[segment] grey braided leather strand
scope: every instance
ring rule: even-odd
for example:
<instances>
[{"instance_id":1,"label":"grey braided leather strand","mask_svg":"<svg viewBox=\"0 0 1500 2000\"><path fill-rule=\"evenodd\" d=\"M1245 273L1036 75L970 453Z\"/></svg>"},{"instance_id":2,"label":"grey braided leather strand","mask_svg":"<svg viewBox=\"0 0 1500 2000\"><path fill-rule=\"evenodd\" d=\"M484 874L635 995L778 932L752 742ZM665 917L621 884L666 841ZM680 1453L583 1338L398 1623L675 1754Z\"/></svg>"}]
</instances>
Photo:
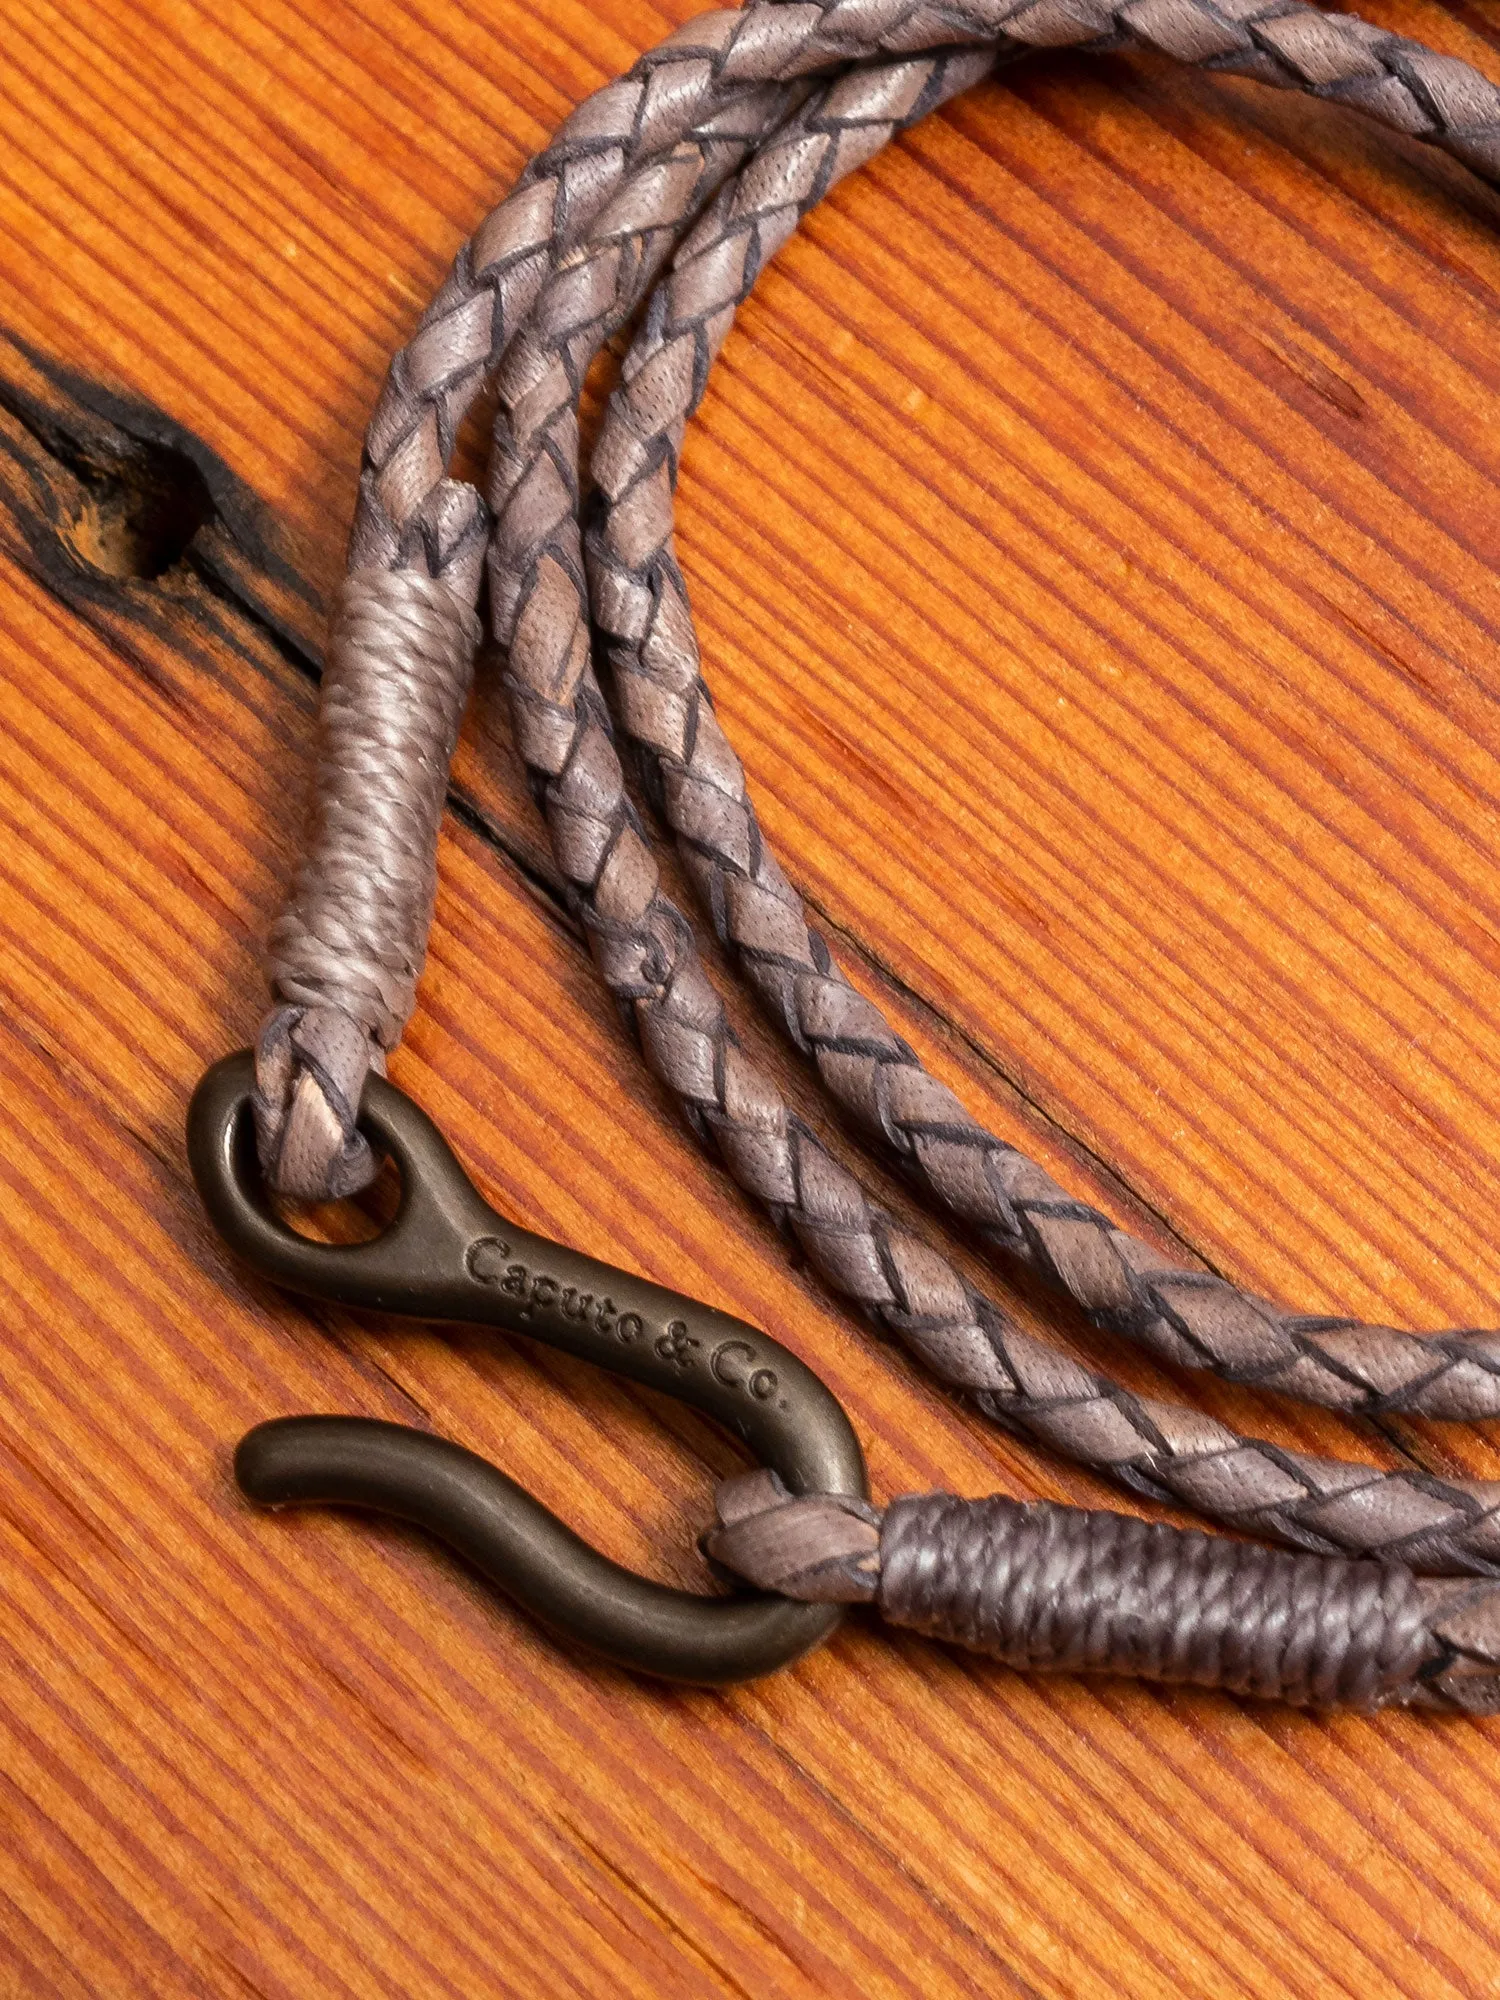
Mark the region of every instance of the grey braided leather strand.
<instances>
[{"instance_id":1,"label":"grey braided leather strand","mask_svg":"<svg viewBox=\"0 0 1500 2000\"><path fill-rule=\"evenodd\" d=\"M759 1471L720 1485L717 1523L703 1543L709 1557L759 1587L812 1601L872 1604L885 1621L982 1652L1023 1670L1116 1674L1210 1687L1313 1707L1419 1707L1478 1714L1500 1710L1500 1622L1494 1585L1415 1577L1405 1566L1289 1553L1107 1512L997 1498L967 1502L944 1494L906 1496L880 1512L839 1495L790 1495L773 1472Z\"/></svg>"},{"instance_id":2,"label":"grey braided leather strand","mask_svg":"<svg viewBox=\"0 0 1500 2000\"><path fill-rule=\"evenodd\" d=\"M871 1138L946 1207L1071 1298L1101 1329L1133 1338L1165 1360L1350 1412L1472 1419L1500 1414L1500 1330L1463 1330L1423 1338L1346 1319L1291 1314L1215 1275L1174 1264L1071 1195L1035 1163L984 1129L843 974L764 837L739 759L718 724L703 677L687 594L673 548L673 489L685 427L703 393L713 359L764 263L845 167L821 132L836 110L832 103L780 134L711 208L680 250L632 346L591 463L600 503L588 550L594 616L608 643L613 713L643 762L645 777L719 937L791 1043L814 1060L821 1083Z\"/></svg>"},{"instance_id":3,"label":"grey braided leather strand","mask_svg":"<svg viewBox=\"0 0 1500 2000\"><path fill-rule=\"evenodd\" d=\"M566 346L566 361L549 368L540 334L517 341L523 364L504 363L490 497L498 515L491 563L495 635L506 645L518 743L535 779L562 872L575 894L606 981L634 1013L645 1054L741 1182L795 1232L823 1277L918 1350L944 1379L971 1390L1001 1419L1155 1497L1168 1497L1307 1548L1369 1550L1434 1567L1490 1569L1496 1555L1495 1487L1394 1474L1274 1450L1198 1415L1134 1397L1014 1328L939 1255L881 1213L736 1047L721 1005L699 962L688 922L663 893L648 840L630 802L589 658L590 611L578 580L575 395L587 357L614 322L595 316L585 343L567 301L583 292L571 270L557 281L554 352ZM834 132L857 119L859 89L869 87L882 120L890 120L891 72L840 78ZM677 610L667 603L656 637L662 638ZM819 123L822 107L808 107L803 123ZM535 322L552 313L545 291Z\"/></svg>"},{"instance_id":4,"label":"grey braided leather strand","mask_svg":"<svg viewBox=\"0 0 1500 2000\"><path fill-rule=\"evenodd\" d=\"M842 1105L944 1205L1075 1299L1102 1326L1138 1339L1165 1358L1343 1409L1475 1418L1500 1409L1500 1333L1460 1331L1430 1338L1293 1314L1153 1253L977 1124L840 972L763 839L738 761L715 722L671 537L680 440L720 343L762 265L832 183L999 58L1050 45L1107 50L1135 44L1344 103L1442 147L1493 179L1500 171L1500 92L1467 66L1347 17L1286 3L1241 7L1163 0L1110 9L1081 0L923 7L890 0L765 4L692 22L578 110L468 245L389 377L369 433L347 590L330 646L312 838L294 899L272 936L273 1010L260 1039L257 1117L264 1162L277 1185L304 1196L348 1192L374 1169L355 1124L364 1071L381 1065L411 1010L430 917L437 813L476 644L471 612L487 555L493 632L505 651L515 727L566 881L608 985L631 1010L647 1059L739 1181L795 1233L820 1274L1003 1422L1134 1489L1327 1557L1379 1556L1315 1567L1210 1539L1202 1573L1151 1558L1205 1632L1204 1589L1223 1603L1251 1556L1275 1565L1323 1649L1307 1672L1180 1637L1159 1654L1058 1657L1321 1700L1324 1687L1377 1706L1415 1676L1430 1689L1462 1654L1466 1684L1484 1681L1494 1590L1448 1584L1440 1606L1412 1570L1500 1576L1500 1485L1314 1459L1241 1436L1201 1414L1135 1396L1018 1329L935 1249L879 1209L743 1054L699 959L688 920L666 896L613 743L614 721L632 743L719 933L770 1011ZM942 1576L911 1619L1020 1659L1012 1589L995 1539L1008 1502L969 1518L899 1502L885 1519L923 1525L931 1565L893 1563L880 1607L898 1619L918 1601L897 1577ZM650 296L591 465L601 501L583 561L577 402L590 360ZM486 381L499 400L486 498L445 473L457 425ZM1078 1528L1069 1544L1106 1578L1147 1560L1137 1537ZM1426 1639L1396 1642L1365 1605L1420 1605ZM1342 1616L1369 1665L1329 1665ZM592 672L593 637L607 641L615 722ZM1463 1595L1464 1647L1453 1650L1454 1591ZM1367 1570L1406 1578L1369 1596Z\"/></svg>"}]
</instances>

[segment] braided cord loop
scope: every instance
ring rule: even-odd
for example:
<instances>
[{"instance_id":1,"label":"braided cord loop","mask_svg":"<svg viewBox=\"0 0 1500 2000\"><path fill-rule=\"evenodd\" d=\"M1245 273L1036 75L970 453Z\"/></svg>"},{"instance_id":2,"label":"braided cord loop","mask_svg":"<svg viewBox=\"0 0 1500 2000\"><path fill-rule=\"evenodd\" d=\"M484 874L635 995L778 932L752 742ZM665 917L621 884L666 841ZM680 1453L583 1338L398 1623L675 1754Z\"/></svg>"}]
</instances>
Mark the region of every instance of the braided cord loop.
<instances>
[{"instance_id":1,"label":"braided cord loop","mask_svg":"<svg viewBox=\"0 0 1500 2000\"><path fill-rule=\"evenodd\" d=\"M475 648L482 565L520 751L545 814L558 866L605 981L632 1018L647 1060L736 1179L794 1233L822 1278L1008 1427L1151 1498L1185 1505L1318 1558L1373 1558L1406 1582L1373 1593L1398 1626L1422 1599L1412 1571L1500 1578L1500 1485L1319 1459L1243 1436L1204 1414L1137 1396L1016 1326L935 1247L881 1209L738 1044L626 786L616 734L629 742L714 928L770 1015L867 1135L945 1208L1078 1304L1095 1322L1170 1361L1350 1412L1476 1419L1500 1414L1500 1330L1458 1330L1431 1337L1289 1311L1145 1246L978 1123L841 971L765 839L741 767L714 714L672 535L681 441L718 350L765 262L837 181L946 99L1030 48L1143 48L1353 107L1500 180L1500 91L1467 65L1349 17L1284 0L944 0L758 0L690 22L579 108L467 245L388 376L368 435L346 587L323 693L317 793L307 862L271 943L273 1009L261 1034L257 1114L263 1161L276 1184L299 1194L347 1193L373 1171L356 1123L362 1076L394 1046L412 1006L431 914L436 823ZM1043 1546L993 1510L981 1526L905 1501L881 1530L879 1603L957 1630L909 1578L1001 1573L995 1547ZM1317 1700L1325 1683L1370 1706L1435 1658L1429 1618L1422 1643L1385 1634L1362 1666L1224 1670L1218 1678ZM585 548L577 406L591 361L644 305L590 465L597 497ZM1325 1636L1314 1569L1258 1568L1210 1542L1192 1590L1241 1606L1278 1578ZM446 474L459 424L486 383L498 400L485 496ZM1052 1524L1046 1546L1147 1574L1155 1542ZM994 1587L985 1602L1005 1658L1027 1651ZM926 1568L909 1551L950 1545L968 1553ZM1387 1612L1351 1619L1368 1637Z\"/></svg>"}]
</instances>

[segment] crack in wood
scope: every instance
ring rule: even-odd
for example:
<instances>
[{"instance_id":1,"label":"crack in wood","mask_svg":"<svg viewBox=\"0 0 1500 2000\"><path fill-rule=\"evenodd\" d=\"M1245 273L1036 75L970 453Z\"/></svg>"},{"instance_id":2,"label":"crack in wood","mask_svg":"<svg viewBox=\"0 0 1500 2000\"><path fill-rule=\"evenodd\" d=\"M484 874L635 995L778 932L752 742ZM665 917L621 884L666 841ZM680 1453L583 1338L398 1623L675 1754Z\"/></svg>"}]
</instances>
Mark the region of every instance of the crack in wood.
<instances>
[{"instance_id":1,"label":"crack in wood","mask_svg":"<svg viewBox=\"0 0 1500 2000\"><path fill-rule=\"evenodd\" d=\"M31 450L0 426L0 446L28 478L36 504L9 508L33 558L38 579L68 611L85 615L101 605L170 635L185 652L191 606L150 587L174 575L190 577L227 612L246 621L283 662L316 687L323 667L315 633L326 615L322 596L283 546L284 534L265 504L209 446L170 416L141 400L123 397L41 353L14 335L0 330L0 410L13 419ZM446 803L463 827L509 862L556 922L576 940L583 936L558 880L539 867L461 787L452 785ZM138 670L144 662L124 644L115 620L104 626L91 617L89 624Z\"/></svg>"}]
</instances>

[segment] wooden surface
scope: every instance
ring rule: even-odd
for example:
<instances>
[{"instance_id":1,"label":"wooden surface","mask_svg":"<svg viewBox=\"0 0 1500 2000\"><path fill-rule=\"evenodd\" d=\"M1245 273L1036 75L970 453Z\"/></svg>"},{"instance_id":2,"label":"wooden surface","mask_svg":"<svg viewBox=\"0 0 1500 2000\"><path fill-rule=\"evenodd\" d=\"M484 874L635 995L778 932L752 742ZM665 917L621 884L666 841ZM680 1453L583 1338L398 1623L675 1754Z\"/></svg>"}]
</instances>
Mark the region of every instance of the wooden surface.
<instances>
[{"instance_id":1,"label":"wooden surface","mask_svg":"<svg viewBox=\"0 0 1500 2000\"><path fill-rule=\"evenodd\" d=\"M229 0L5 0L0 82L5 341L0 346L0 1123L0 1660L0 1994L20 1996L426 1996L1477 1995L1500 1991L1500 1725L1313 1718L1206 1695L1035 1680L860 1625L791 1673L729 1695L664 1690L567 1657L417 1536L339 1516L258 1517L234 1493L228 1454L252 1421L305 1408L425 1422L496 1459L617 1557L689 1583L712 1476L737 1461L700 1421L540 1350L307 1311L231 1266L204 1224L183 1169L182 1110L203 1065L253 1032L259 942L292 864L324 598L337 574L365 412L450 253L573 103L693 10L689 0ZM1148 62L1041 59L931 122L838 192L767 276L728 349L687 452L681 539L722 710L794 876L831 925L848 965L980 1115L1149 1235L1293 1302L1435 1326L1493 1319L1500 1292L1496 877L1500 666L1500 203L1438 161L1319 107ZM523 1222L760 1321L816 1363L854 1414L880 1495L936 1485L1100 1500L1105 1489L1008 1441L833 1309L666 1112L563 920L491 672L465 736L423 1005L394 1073L439 1118L488 1192ZM1494 1438L1413 1425L1377 1434L1125 1360L1122 1373L1302 1445L1500 1475ZM1500 72L1500 6L1379 0L1376 18ZM834 798L860 823L858 853L826 838Z\"/></svg>"}]
</instances>

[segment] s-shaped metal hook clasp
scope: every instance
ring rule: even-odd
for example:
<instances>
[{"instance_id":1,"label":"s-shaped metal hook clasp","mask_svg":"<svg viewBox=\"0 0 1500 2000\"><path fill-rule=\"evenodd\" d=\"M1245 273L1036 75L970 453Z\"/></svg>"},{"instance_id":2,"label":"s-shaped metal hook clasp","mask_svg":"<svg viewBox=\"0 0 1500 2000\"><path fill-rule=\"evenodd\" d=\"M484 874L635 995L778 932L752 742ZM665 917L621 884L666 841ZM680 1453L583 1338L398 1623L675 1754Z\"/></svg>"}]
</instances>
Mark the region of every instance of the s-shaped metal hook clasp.
<instances>
[{"instance_id":1,"label":"s-shaped metal hook clasp","mask_svg":"<svg viewBox=\"0 0 1500 2000\"><path fill-rule=\"evenodd\" d=\"M321 1245L294 1232L270 1207L256 1164L249 1115L254 1059L245 1051L210 1068L194 1095L188 1117L188 1154L207 1212L231 1248L259 1273L292 1290L342 1304L436 1321L482 1323L525 1334L699 1407L739 1437L792 1490L868 1496L862 1452L845 1413L824 1384L790 1352L749 1324L517 1228L484 1202L428 1116L379 1076L367 1079L360 1123L400 1171L401 1197L395 1217L374 1240L350 1246ZM727 1683L767 1674L824 1641L839 1622L841 1607L756 1595L706 1597L658 1585L606 1559L494 1466L452 1443L400 1425L348 1417L300 1416L263 1423L243 1438L234 1461L241 1489L262 1504L324 1503L365 1507L413 1521L447 1542L548 1627L626 1667L685 1682Z\"/></svg>"}]
</instances>

